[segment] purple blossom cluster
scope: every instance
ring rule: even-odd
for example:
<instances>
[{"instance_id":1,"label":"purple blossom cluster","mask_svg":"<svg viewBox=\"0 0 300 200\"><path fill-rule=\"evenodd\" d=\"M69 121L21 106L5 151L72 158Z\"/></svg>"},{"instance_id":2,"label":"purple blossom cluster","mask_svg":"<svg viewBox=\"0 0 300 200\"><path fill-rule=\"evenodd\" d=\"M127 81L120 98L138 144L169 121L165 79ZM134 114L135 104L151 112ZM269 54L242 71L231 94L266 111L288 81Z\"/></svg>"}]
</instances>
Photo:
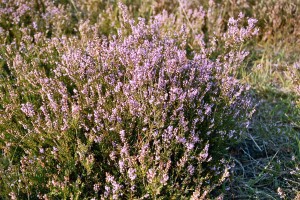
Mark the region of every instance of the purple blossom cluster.
<instances>
[{"instance_id":1,"label":"purple blossom cluster","mask_svg":"<svg viewBox=\"0 0 300 200\"><path fill-rule=\"evenodd\" d=\"M44 33L31 34L29 29L23 28L24 32L20 40L6 45L5 53L0 55L6 60L11 76L6 77L10 84L0 84L4 92L0 95L1 119L0 126L6 133L0 135L2 157L8 156L11 162L4 170L0 170L0 175L10 173L21 168L21 182L14 182L14 177L4 176L8 183L13 183L8 194L13 197L18 190L20 198L30 191L43 199L67 196L73 198L86 196L105 199L121 199L171 197L204 198L228 177L229 164L217 152L226 152L229 143L237 138L247 123L251 107L250 99L247 93L247 86L242 84L236 77L236 70L245 59L248 52L232 48L231 44L238 45L256 33L255 20L249 18L247 28L240 26L239 21L244 16L229 20L228 29L220 40L225 41L229 50L212 60L210 56L214 51L214 47L206 47L204 38L199 35L195 50L188 52L188 33L192 30L187 26L183 26L176 32L164 29L168 14L164 13L153 17L148 21L143 18L131 19L126 6L120 4L120 27L114 35L108 37L98 34L96 25L80 25L79 35L83 36L88 32L93 32L90 37L67 36L63 37L49 37ZM63 8L45 0L46 11L42 15L43 19L64 12ZM16 23L28 10L25 2L21 5L16 5L19 15L12 19ZM0 13L8 15L10 7L6 6ZM207 14L199 11L195 16ZM34 28L39 27L36 21Z\"/></svg>"}]
</instances>

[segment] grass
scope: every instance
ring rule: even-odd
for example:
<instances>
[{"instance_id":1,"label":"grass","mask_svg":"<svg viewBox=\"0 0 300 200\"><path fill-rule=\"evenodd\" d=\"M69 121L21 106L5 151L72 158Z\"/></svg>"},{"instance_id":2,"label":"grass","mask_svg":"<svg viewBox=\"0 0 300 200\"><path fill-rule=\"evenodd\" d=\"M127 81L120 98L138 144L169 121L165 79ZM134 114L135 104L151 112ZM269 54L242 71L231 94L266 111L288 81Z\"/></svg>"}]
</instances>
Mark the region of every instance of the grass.
<instances>
[{"instance_id":1,"label":"grass","mask_svg":"<svg viewBox=\"0 0 300 200\"><path fill-rule=\"evenodd\" d=\"M299 60L300 45L281 40L271 42L259 43L252 59L251 71L242 70L242 76L245 82L251 85L253 89L253 94L257 105L256 110L249 127L247 136L241 140L238 146L234 147L231 156L235 163L234 176L227 184L228 189L226 193L226 199L289 199L300 200L300 123L299 94L296 89L299 83L293 79L292 73L299 73L293 68L293 64Z\"/></svg>"},{"instance_id":2,"label":"grass","mask_svg":"<svg viewBox=\"0 0 300 200\"><path fill-rule=\"evenodd\" d=\"M230 192L229 197L235 199L243 199L242 195L259 199L279 199L278 188L282 188L286 196L286 199L293 199L299 191L299 180L300 176L299 165L300 156L299 141L299 129L294 124L295 120L299 120L299 116L295 111L291 104L292 100L281 97L277 97L271 92L272 96L266 97L258 97L260 102L249 129L248 137L241 141L239 146L232 153L232 157L235 161L236 165L235 174L233 180L230 184Z\"/></svg>"}]
</instances>

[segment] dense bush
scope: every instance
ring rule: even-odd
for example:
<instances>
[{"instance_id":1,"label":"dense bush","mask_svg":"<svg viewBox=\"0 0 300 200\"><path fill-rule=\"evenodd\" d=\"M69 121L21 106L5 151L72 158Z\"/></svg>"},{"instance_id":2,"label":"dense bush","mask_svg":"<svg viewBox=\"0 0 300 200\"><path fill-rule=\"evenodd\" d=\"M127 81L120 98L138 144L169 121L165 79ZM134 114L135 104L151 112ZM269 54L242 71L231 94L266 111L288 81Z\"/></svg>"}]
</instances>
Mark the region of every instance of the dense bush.
<instances>
[{"instance_id":1,"label":"dense bush","mask_svg":"<svg viewBox=\"0 0 300 200\"><path fill-rule=\"evenodd\" d=\"M148 19L140 18L133 21L125 5L119 4L119 15L110 20L117 22L115 29L110 32L101 32L101 22L95 23L88 20L78 22L79 15L70 16L79 8L44 0L43 5L36 5L37 1L7 1L2 3L1 15L6 17L0 24L2 28L1 41L0 146L1 150L0 163L0 196L4 198L64 198L81 199L85 198L122 199L186 198L199 199L207 198L228 177L231 166L224 154L228 149L230 143L234 142L246 126L252 108L246 86L241 83L236 77L237 68L242 64L248 53L241 48L244 41L258 33L254 26L256 20L239 15L237 19L230 18L226 26L226 30L208 39L199 33L192 36L193 27L182 22L179 29L179 22L165 11ZM46 18L55 11L54 17ZM69 22L74 29L70 30ZM247 26L242 26L245 21Z\"/></svg>"}]
</instances>

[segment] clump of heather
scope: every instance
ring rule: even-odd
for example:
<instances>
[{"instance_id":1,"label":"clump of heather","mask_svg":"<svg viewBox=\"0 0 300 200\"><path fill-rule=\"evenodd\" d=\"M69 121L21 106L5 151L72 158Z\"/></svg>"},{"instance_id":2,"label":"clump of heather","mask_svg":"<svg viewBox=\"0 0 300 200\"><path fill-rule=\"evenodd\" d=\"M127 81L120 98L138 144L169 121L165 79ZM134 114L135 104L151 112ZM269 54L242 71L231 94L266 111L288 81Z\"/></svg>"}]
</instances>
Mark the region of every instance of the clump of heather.
<instances>
[{"instance_id":1,"label":"clump of heather","mask_svg":"<svg viewBox=\"0 0 300 200\"><path fill-rule=\"evenodd\" d=\"M0 131L1 164L0 171L0 196L8 198L59 198L134 199L177 198L206 199L229 177L231 165L224 155L230 144L238 138L246 126L252 110L246 86L236 78L236 70L247 56L247 52L238 47L258 31L254 28L255 20L249 19L246 28L240 25L244 17L241 13L237 19L231 18L228 23L228 30L208 45L201 36L195 38L195 50L188 50L187 34L191 31L191 27L185 26L175 32L162 28L167 19L160 15L152 16L148 23L144 18L133 20L129 15L125 6L120 4L120 27L115 35L108 37L99 34L95 25L89 24L89 21L79 22L79 36L50 37L44 32L33 33L24 27L20 40L2 46L1 56ZM217 52L214 60L210 59L216 50L213 46L218 42L224 43L224 53Z\"/></svg>"},{"instance_id":2,"label":"clump of heather","mask_svg":"<svg viewBox=\"0 0 300 200\"><path fill-rule=\"evenodd\" d=\"M33 1L21 0L0 0L0 39L1 43L10 43L14 41L19 42L24 35L23 29L29 30L29 34L32 36L37 32L44 32L46 35L46 37L56 36L60 36L64 34L72 34L76 32L76 25L77 17L73 7L68 4L63 4L62 1L40 0Z\"/></svg>"}]
</instances>

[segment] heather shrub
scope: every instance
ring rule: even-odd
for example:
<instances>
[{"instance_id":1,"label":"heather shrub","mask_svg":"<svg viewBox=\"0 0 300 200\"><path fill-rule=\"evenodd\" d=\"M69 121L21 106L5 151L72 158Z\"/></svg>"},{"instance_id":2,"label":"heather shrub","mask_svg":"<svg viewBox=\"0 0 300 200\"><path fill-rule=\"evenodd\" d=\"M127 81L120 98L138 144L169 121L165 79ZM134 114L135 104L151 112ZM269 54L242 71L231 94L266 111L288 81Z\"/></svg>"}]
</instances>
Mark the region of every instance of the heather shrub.
<instances>
[{"instance_id":1,"label":"heather shrub","mask_svg":"<svg viewBox=\"0 0 300 200\"><path fill-rule=\"evenodd\" d=\"M257 25L261 30L257 41L277 40L278 41L288 38L290 43L298 39L299 31L299 0L294 1L284 0L276 1L272 0L260 1L247 1L243 0L237 1L221 1L215 0L188 1L184 0L158 1L149 0L143 1L129 0L131 1L123 1L128 7L130 17L136 19L141 16L147 21L151 18L150 16L159 14L168 19L162 27L176 31L180 30L183 23L189 28L188 36L189 48L194 48L194 40L196 36L204 38L206 42L216 37L220 39L228 27L227 24L229 18L238 16L240 12L244 13L246 17L251 17L258 20ZM116 33L116 27L119 27L120 10L117 5L117 1L99 1L89 0L85 1L79 0L75 1L71 0L41 1L13 1L8 0L0 2L1 13L1 18L0 23L3 30L1 32L6 34L6 39L10 42L15 38L20 38L20 33L19 28L25 27L30 29L32 34L37 31L46 32L47 37L67 35L78 35L80 24L89 24L93 25L100 35L110 36ZM241 23L246 24L246 19ZM219 44L220 49L223 44ZM255 12L259 10L263 12Z\"/></svg>"},{"instance_id":2,"label":"heather shrub","mask_svg":"<svg viewBox=\"0 0 300 200\"><path fill-rule=\"evenodd\" d=\"M21 42L19 41L23 34L21 29L27 28L32 37L36 32L44 32L48 38L54 36L60 36L66 34L75 34L76 32L78 18L72 5L68 4L64 4L60 1L39 0L35 1L19 0L18 1L12 0L2 0L0 3L0 11L1 43L10 43L14 41Z\"/></svg>"},{"instance_id":3,"label":"heather shrub","mask_svg":"<svg viewBox=\"0 0 300 200\"><path fill-rule=\"evenodd\" d=\"M258 1L236 0L232 1L227 0L223 1L215 0L206 1L208 0L193 1L179 0L181 1L173 0L173 5L179 4L179 6L175 6L176 11L170 12L175 15L178 19L186 21L187 24L192 27L194 32L202 32L208 37L212 36L213 34L220 35L227 29L227 23L230 17L236 16L241 12L245 14L245 16L254 18L258 20L257 25L260 29L259 36L257 41L278 41L287 39L291 43L297 41L300 33L299 27L300 15L299 10L300 4L299 0L292 1L286 0L272 0ZM195 20L196 17L199 20Z\"/></svg>"},{"instance_id":4,"label":"heather shrub","mask_svg":"<svg viewBox=\"0 0 300 200\"><path fill-rule=\"evenodd\" d=\"M173 18L165 11L146 20L144 18L132 19L126 7L120 4L119 9L118 27L115 35L104 36L99 29L99 24L88 20L78 21L78 33L63 36L61 24L52 24L58 30L50 36L43 29L34 31L29 27L18 25L19 39L8 34L0 36L7 44L1 44L0 143L1 152L0 173L0 196L4 198L77 199L91 198L114 199L132 199L177 198L206 199L213 193L218 194L217 188L228 178L232 166L224 154L232 143L236 141L247 125L252 108L246 86L237 79L236 70L243 62L248 53L241 48L244 42L257 33L254 19L245 19L241 13L236 19L230 18L227 30L208 43L203 36L196 37L192 49L188 48L193 26L175 26L169 30L165 27L172 27ZM222 51L214 46L218 43L224 44ZM52 4L67 12L61 4ZM243 26L242 21L246 21L248 26ZM4 39L13 38L11 42Z\"/></svg>"}]
</instances>

